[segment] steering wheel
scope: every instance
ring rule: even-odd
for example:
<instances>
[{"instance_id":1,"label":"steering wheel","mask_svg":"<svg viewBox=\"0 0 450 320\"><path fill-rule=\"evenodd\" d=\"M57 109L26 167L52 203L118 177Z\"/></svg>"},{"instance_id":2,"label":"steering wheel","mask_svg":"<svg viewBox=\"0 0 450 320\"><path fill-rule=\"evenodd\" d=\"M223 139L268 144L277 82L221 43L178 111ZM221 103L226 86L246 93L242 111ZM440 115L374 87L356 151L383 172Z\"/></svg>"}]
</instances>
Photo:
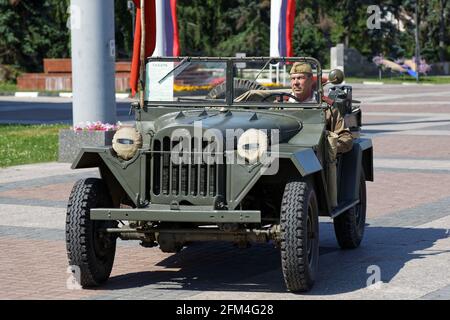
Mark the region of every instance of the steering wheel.
<instances>
[{"instance_id":1,"label":"steering wheel","mask_svg":"<svg viewBox=\"0 0 450 320\"><path fill-rule=\"evenodd\" d=\"M297 102L300 103L301 101L295 96L289 93L285 92L275 92L277 93L272 93L262 99L262 102L264 102L270 98L273 97L277 97L276 102L282 103L287 102L282 98L285 96L293 99Z\"/></svg>"}]
</instances>

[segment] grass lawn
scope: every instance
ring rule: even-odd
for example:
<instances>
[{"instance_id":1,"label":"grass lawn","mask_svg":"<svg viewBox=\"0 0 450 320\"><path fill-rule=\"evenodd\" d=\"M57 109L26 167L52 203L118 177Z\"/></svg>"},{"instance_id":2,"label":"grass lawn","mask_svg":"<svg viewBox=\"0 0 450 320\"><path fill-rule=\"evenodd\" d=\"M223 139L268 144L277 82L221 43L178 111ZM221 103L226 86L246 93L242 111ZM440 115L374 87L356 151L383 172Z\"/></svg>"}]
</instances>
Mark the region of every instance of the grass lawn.
<instances>
[{"instance_id":1,"label":"grass lawn","mask_svg":"<svg viewBox=\"0 0 450 320\"><path fill-rule=\"evenodd\" d=\"M6 124L0 126L0 167L34 163L56 161L58 156L58 134L60 129L67 128L70 126L61 124L53 125L12 125Z\"/></svg>"},{"instance_id":2,"label":"grass lawn","mask_svg":"<svg viewBox=\"0 0 450 320\"><path fill-rule=\"evenodd\" d=\"M0 82L0 92L16 92L16 84L12 83L4 82Z\"/></svg>"},{"instance_id":3,"label":"grass lawn","mask_svg":"<svg viewBox=\"0 0 450 320\"><path fill-rule=\"evenodd\" d=\"M381 80L377 77L370 78L366 78L346 77L345 79L347 83L361 83L364 81L379 81L383 82L387 84L400 84L404 82L411 83L416 83L416 79L410 76L400 76L390 77L386 76L381 78ZM424 84L450 84L450 76L420 76L420 83Z\"/></svg>"}]
</instances>

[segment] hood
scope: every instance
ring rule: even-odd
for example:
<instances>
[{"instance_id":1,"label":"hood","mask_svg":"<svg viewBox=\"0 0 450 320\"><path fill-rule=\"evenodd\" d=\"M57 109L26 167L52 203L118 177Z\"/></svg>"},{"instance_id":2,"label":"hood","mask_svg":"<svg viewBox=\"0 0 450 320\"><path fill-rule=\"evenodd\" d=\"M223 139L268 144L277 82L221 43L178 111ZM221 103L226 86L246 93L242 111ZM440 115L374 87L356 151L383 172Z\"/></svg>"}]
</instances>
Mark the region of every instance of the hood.
<instances>
[{"instance_id":1,"label":"hood","mask_svg":"<svg viewBox=\"0 0 450 320\"><path fill-rule=\"evenodd\" d=\"M286 141L295 135L302 129L302 122L297 118L289 115L276 113L267 111L231 110L224 111L214 110L189 110L166 114L158 118L154 123L156 135L160 137L170 135L171 131L180 128L192 129L195 124L201 123L203 130L213 129L220 130L224 135L227 129L241 129L245 131L249 129L263 129L268 130L275 129L279 130L280 136L280 142Z\"/></svg>"}]
</instances>

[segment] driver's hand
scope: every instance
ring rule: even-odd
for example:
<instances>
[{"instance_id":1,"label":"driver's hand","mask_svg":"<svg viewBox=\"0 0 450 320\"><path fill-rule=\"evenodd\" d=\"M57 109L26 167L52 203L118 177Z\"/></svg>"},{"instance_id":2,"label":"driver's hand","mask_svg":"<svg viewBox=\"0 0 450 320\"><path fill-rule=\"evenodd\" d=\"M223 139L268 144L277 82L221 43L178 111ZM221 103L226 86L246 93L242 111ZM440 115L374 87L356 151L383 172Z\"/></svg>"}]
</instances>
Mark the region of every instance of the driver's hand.
<instances>
[{"instance_id":1,"label":"driver's hand","mask_svg":"<svg viewBox=\"0 0 450 320\"><path fill-rule=\"evenodd\" d=\"M274 102L280 103L287 102L289 101L289 97L287 96L278 96L276 97Z\"/></svg>"}]
</instances>

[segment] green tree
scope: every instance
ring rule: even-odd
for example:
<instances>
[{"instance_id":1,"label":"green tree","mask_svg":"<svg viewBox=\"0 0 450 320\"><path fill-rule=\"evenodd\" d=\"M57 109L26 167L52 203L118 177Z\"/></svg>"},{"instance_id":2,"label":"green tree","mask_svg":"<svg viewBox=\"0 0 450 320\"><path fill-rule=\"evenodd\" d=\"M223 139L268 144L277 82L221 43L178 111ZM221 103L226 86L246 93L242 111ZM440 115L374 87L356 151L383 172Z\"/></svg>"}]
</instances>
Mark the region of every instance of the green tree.
<instances>
[{"instance_id":1,"label":"green tree","mask_svg":"<svg viewBox=\"0 0 450 320\"><path fill-rule=\"evenodd\" d=\"M116 60L122 60L131 59L133 42L133 23L131 13L128 8L127 4L128 0L115 0L115 32L116 54Z\"/></svg>"},{"instance_id":2,"label":"green tree","mask_svg":"<svg viewBox=\"0 0 450 320\"><path fill-rule=\"evenodd\" d=\"M56 0L45 0L40 2L28 1L16 1L0 0L0 35L0 64L6 64L17 65L27 71L40 71L42 68L42 60L46 57L68 57L70 52L69 47L69 31L66 26L66 12L69 0L58 1Z\"/></svg>"},{"instance_id":3,"label":"green tree","mask_svg":"<svg viewBox=\"0 0 450 320\"><path fill-rule=\"evenodd\" d=\"M431 62L449 60L450 50L448 35L450 31L449 14L450 0L343 0L338 2L330 0L297 0L293 43L295 55L309 55L319 58L326 66L329 58L329 48L339 43L343 43L358 50L370 60L373 56L381 53L390 58L411 57L414 53L414 8L417 1L419 5L421 55ZM177 0L177 7L181 54L198 56L203 55L234 56L236 52L245 52L249 55L263 56L269 54L270 40L270 0ZM34 1L12 0L0 0L0 64L10 64L19 66L25 71L39 71L42 67L42 59L48 57L61 58L70 57L70 33L66 26L68 17L67 9L71 0L48 0ZM117 59L130 59L132 50L132 18L127 6L127 0L115 0L115 29ZM370 5L379 5L383 19L380 29L369 29L366 24L369 14L366 9ZM399 26L392 17L401 22L404 28Z\"/></svg>"},{"instance_id":4,"label":"green tree","mask_svg":"<svg viewBox=\"0 0 450 320\"><path fill-rule=\"evenodd\" d=\"M325 28L321 29L318 23L319 17L315 15L313 10L309 8L304 8L297 16L295 20L295 24L293 38L294 56L309 56L317 58L322 64L327 65L329 62L329 50L327 44L327 36Z\"/></svg>"}]
</instances>

